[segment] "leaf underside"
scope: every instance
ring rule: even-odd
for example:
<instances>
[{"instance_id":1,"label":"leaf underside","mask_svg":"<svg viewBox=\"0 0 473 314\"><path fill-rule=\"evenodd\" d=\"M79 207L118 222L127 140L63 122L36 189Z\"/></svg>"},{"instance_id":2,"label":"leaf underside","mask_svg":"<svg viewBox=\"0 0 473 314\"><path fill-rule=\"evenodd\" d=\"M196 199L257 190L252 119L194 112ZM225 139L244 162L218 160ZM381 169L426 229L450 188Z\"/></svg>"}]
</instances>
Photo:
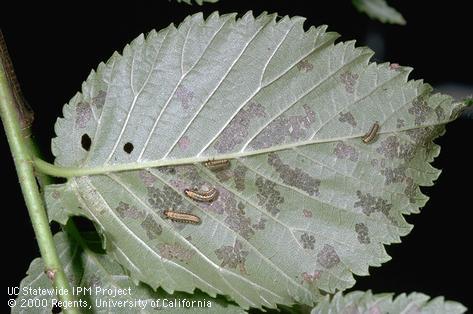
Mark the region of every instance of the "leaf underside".
<instances>
[{"instance_id":1,"label":"leaf underside","mask_svg":"<svg viewBox=\"0 0 473 314\"><path fill-rule=\"evenodd\" d=\"M402 15L395 9L389 6L385 0L352 0L353 4L359 11L364 13L368 15L371 19L376 19L384 23L404 25L406 24L406 22Z\"/></svg>"},{"instance_id":2,"label":"leaf underside","mask_svg":"<svg viewBox=\"0 0 473 314\"><path fill-rule=\"evenodd\" d=\"M359 291L355 291L344 295L337 293L331 300L328 296L312 310L310 314L348 313L361 314L401 313L432 314L442 314L446 313L453 314L460 314L465 312L466 308L459 303L450 301L445 301L443 297L438 297L431 300L429 296L421 293L410 293L409 295L403 294L399 295L393 299L393 294L389 293L379 294L374 294L370 291L365 292Z\"/></svg>"},{"instance_id":3,"label":"leaf underside","mask_svg":"<svg viewBox=\"0 0 473 314\"><path fill-rule=\"evenodd\" d=\"M431 93L431 88L420 81L406 81L411 69L395 65L368 63L374 52L366 48L355 48L354 42L333 43L338 36L322 26L303 31L303 17L283 18L276 23L276 14L264 14L255 19L250 12L237 21L234 14L220 16L215 12L204 21L202 14L191 15L177 28L173 26L135 39L120 55L116 53L89 76L82 89L63 109L64 117L57 120L52 146L56 166L95 168L124 164L132 166L155 161L169 166L75 177L64 184L47 187L46 198L50 218L64 224L71 215L83 215L94 221L105 237L107 251L138 280L171 293L176 290L190 292L197 288L211 295L228 295L243 307L269 307L297 302L311 305L320 298L320 291L331 293L351 287L355 282L352 274L367 275L369 266L378 266L390 259L382 245L400 241L411 229L402 214L417 213L427 200L418 187L431 185L440 173L429 164L440 151L433 141L461 107L447 96ZM183 189L195 187L202 190L214 187L219 191L218 199L211 203L200 203L184 196ZM166 220L162 214L165 209L191 213L200 217L202 224L192 225ZM232 157L230 169L212 172L198 161ZM366 144L360 140L376 121L381 127L372 143ZM91 147L84 146L84 137L91 139Z\"/></svg>"},{"instance_id":4,"label":"leaf underside","mask_svg":"<svg viewBox=\"0 0 473 314\"><path fill-rule=\"evenodd\" d=\"M177 293L170 295L161 290L155 291L143 284L135 285L121 266L108 255L95 253L89 249L84 249L76 242L65 234L61 232L54 236L55 241L61 261L72 287L92 288L90 291L76 295L76 302L81 302L69 305L86 313L155 313L160 310L172 313L190 312L195 313L246 313L237 306L230 304L225 304L225 300L210 298L200 291L191 295L184 293ZM41 258L33 260L27 272L27 277L23 279L20 285L20 293L16 300L16 306L12 308L12 313L39 313L50 314L54 300L58 300L58 295L36 295L24 293L27 291L42 291L46 289L53 291L51 282L44 273L44 264ZM92 237L87 241L89 245L96 246L95 242L99 240ZM108 291L124 291L123 295L109 295ZM194 307L185 307L192 303L194 301ZM123 304L114 306L111 302ZM173 307L174 300L178 300ZM103 291L107 292L103 296Z\"/></svg>"}]
</instances>

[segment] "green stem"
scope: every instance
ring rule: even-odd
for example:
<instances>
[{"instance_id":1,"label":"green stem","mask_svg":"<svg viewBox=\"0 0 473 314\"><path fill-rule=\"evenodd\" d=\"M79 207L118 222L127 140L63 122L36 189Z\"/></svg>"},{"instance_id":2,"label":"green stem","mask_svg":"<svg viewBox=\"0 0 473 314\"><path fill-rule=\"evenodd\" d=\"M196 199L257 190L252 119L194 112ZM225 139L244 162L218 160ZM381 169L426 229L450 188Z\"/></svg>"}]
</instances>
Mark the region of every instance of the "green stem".
<instances>
[{"instance_id":1,"label":"green stem","mask_svg":"<svg viewBox=\"0 0 473 314\"><path fill-rule=\"evenodd\" d=\"M35 178L31 153L31 148L30 139L25 139L22 132L14 98L8 78L3 64L0 61L0 114L5 130L19 179L22 191L37 240L38 244L46 269L54 272L52 283L54 287L58 288L67 289L67 295L62 294L59 297L62 302L71 303L74 299L67 278L59 259L41 196ZM79 313L76 308L72 307L63 310L67 313Z\"/></svg>"}]
</instances>

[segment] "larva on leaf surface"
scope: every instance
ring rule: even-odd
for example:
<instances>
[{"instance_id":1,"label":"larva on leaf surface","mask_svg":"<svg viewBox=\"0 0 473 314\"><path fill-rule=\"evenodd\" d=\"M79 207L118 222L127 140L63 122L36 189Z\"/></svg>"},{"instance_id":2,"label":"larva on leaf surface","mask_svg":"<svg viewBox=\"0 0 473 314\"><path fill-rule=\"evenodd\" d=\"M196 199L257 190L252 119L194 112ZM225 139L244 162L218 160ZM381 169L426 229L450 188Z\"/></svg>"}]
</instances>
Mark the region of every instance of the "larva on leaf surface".
<instances>
[{"instance_id":1,"label":"larva on leaf surface","mask_svg":"<svg viewBox=\"0 0 473 314\"><path fill-rule=\"evenodd\" d=\"M371 128L368 133L367 133L362 137L362 141L367 144L373 141L377 135L378 132L380 127L378 123L379 122L375 122Z\"/></svg>"},{"instance_id":2,"label":"larva on leaf surface","mask_svg":"<svg viewBox=\"0 0 473 314\"><path fill-rule=\"evenodd\" d=\"M227 159L223 159L221 160L210 160L206 162L204 162L204 165L209 169L214 172L226 169L230 166L230 161Z\"/></svg>"},{"instance_id":3,"label":"larva on leaf surface","mask_svg":"<svg viewBox=\"0 0 473 314\"><path fill-rule=\"evenodd\" d=\"M167 218L177 222L188 223L194 224L198 224L202 221L201 220L198 216L186 213L178 212L170 210L164 210L163 215Z\"/></svg>"},{"instance_id":4,"label":"larva on leaf surface","mask_svg":"<svg viewBox=\"0 0 473 314\"><path fill-rule=\"evenodd\" d=\"M203 202L211 202L217 198L218 194L218 190L214 188L211 188L211 189L205 192L200 192L195 189L185 189L184 192L188 197L196 201Z\"/></svg>"}]
</instances>

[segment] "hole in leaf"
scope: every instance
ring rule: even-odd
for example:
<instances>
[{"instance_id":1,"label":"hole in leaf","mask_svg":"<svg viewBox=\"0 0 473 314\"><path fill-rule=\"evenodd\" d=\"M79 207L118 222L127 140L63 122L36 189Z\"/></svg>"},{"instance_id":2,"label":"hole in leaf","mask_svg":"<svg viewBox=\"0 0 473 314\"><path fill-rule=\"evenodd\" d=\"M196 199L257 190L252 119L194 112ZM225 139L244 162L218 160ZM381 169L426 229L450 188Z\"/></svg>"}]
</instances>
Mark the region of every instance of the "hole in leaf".
<instances>
[{"instance_id":1,"label":"hole in leaf","mask_svg":"<svg viewBox=\"0 0 473 314\"><path fill-rule=\"evenodd\" d=\"M125 152L129 154L133 151L134 147L132 143L128 142L124 145L124 147L123 148Z\"/></svg>"},{"instance_id":2,"label":"hole in leaf","mask_svg":"<svg viewBox=\"0 0 473 314\"><path fill-rule=\"evenodd\" d=\"M96 232L96 229L94 223L90 220L84 217L80 216L74 216L72 219L72 220L78 229L82 231L87 233L92 232Z\"/></svg>"},{"instance_id":3,"label":"hole in leaf","mask_svg":"<svg viewBox=\"0 0 473 314\"><path fill-rule=\"evenodd\" d=\"M77 216L71 218L68 222L69 223L73 222L77 229L81 230L80 232L82 237L86 242L89 249L93 252L97 253L104 254L105 252L102 246L102 238L97 231L96 226L92 221L86 218Z\"/></svg>"},{"instance_id":4,"label":"hole in leaf","mask_svg":"<svg viewBox=\"0 0 473 314\"><path fill-rule=\"evenodd\" d=\"M56 184L60 184L67 183L67 179L65 178L54 178L53 182Z\"/></svg>"},{"instance_id":5,"label":"hole in leaf","mask_svg":"<svg viewBox=\"0 0 473 314\"><path fill-rule=\"evenodd\" d=\"M91 146L91 139L88 134L83 134L81 138L81 145L84 150L89 151Z\"/></svg>"},{"instance_id":6,"label":"hole in leaf","mask_svg":"<svg viewBox=\"0 0 473 314\"><path fill-rule=\"evenodd\" d=\"M58 223L54 221L53 220L50 224L51 232L54 234L63 230L61 225Z\"/></svg>"}]
</instances>

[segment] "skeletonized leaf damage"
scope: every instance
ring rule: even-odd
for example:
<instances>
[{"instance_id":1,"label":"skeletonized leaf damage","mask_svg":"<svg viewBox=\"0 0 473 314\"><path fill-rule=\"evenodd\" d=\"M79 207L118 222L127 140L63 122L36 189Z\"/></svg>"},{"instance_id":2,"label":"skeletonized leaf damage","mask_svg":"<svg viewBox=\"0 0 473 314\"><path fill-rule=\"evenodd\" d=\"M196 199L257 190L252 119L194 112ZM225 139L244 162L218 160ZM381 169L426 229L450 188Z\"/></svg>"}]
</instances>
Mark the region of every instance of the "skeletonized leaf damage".
<instances>
[{"instance_id":1,"label":"skeletonized leaf damage","mask_svg":"<svg viewBox=\"0 0 473 314\"><path fill-rule=\"evenodd\" d=\"M64 223L70 215L83 215L93 220L105 235L107 248L134 278L170 292L176 290L190 292L198 288L210 294L228 295L242 306L269 307L296 302L311 304L319 298L320 290L327 292L346 289L354 284L353 274L368 275L368 266L378 266L389 259L382 245L399 241L411 228L402 215L416 212L428 200L419 190L420 185L432 185L440 172L429 165L440 150L431 140L443 132L443 125L454 117L462 104L454 104L448 96L430 94L431 88L420 81L406 81L411 68L369 63L373 51L366 48L355 48L354 42L333 43L339 35L328 32L324 26L303 31L303 17L283 18L276 22L276 15L263 14L256 19L249 13L237 20L234 14L220 16L215 13L204 20L201 14L190 16L177 28L173 26L139 37L91 74L78 94L64 108L64 118L59 118L55 127L57 136L51 145L59 166L94 168L124 164L136 166L146 161L168 166L74 177L65 184L47 187L46 195L50 218ZM218 198L211 202L196 202L182 192L190 187L202 191L218 189ZM190 225L165 219L162 212L166 210L197 215L202 224ZM213 172L199 162L214 158L231 158L229 168ZM367 145L360 140L376 121L380 127L375 139ZM85 134L90 140L90 145L82 147Z\"/></svg>"},{"instance_id":2,"label":"skeletonized leaf damage","mask_svg":"<svg viewBox=\"0 0 473 314\"><path fill-rule=\"evenodd\" d=\"M90 234L83 234L88 238L84 243L87 247L82 246L64 233L60 232L54 238L67 277L74 287L75 300L71 303L61 304L58 300L58 294L65 292L54 289L50 280L45 273L43 260L39 258L33 260L27 272L27 276L21 282L15 306L12 307L12 314L26 313L49 314L54 310L75 308L81 312L105 313L155 313L162 310L168 313L204 313L208 314L231 313L239 314L244 313L237 305L227 303L221 298L213 299L198 291L194 294L177 293L170 295L161 290L154 291L148 286L141 283L137 285L127 276L126 272L111 256L94 252L90 247L97 247L98 238ZM44 291L43 294L34 293L30 291Z\"/></svg>"}]
</instances>

